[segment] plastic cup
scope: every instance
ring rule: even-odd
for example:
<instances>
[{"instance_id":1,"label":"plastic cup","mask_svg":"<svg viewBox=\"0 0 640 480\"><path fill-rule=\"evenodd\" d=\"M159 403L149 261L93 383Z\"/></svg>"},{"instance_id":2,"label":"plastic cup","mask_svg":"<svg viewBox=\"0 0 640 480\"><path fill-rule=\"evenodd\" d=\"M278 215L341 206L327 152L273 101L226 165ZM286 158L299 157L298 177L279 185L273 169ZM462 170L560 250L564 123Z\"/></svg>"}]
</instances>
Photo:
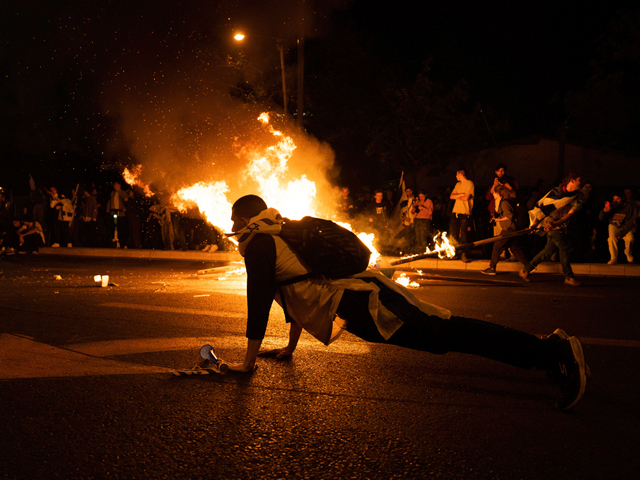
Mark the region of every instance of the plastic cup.
<instances>
[{"instance_id":1,"label":"plastic cup","mask_svg":"<svg viewBox=\"0 0 640 480\"><path fill-rule=\"evenodd\" d=\"M102 275L101 279L102 283L101 286L104 287L108 287L109 280L109 276L107 275Z\"/></svg>"}]
</instances>

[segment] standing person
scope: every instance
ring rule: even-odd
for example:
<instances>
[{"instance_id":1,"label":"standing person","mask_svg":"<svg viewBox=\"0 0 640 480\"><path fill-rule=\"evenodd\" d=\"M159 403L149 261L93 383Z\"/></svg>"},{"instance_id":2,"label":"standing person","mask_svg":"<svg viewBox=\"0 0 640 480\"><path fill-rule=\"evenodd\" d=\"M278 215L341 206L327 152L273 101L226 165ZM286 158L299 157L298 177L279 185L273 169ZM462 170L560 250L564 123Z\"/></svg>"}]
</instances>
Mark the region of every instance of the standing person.
<instances>
[{"instance_id":1,"label":"standing person","mask_svg":"<svg viewBox=\"0 0 640 480\"><path fill-rule=\"evenodd\" d=\"M350 193L349 187L343 186L341 190L341 196L339 201L342 214L343 214L344 218L353 219L356 212L355 203Z\"/></svg>"},{"instance_id":2,"label":"standing person","mask_svg":"<svg viewBox=\"0 0 640 480\"><path fill-rule=\"evenodd\" d=\"M625 254L628 262L632 264L634 260L632 251L634 239L634 226L636 218L636 210L634 204L629 202L619 193L615 193L612 198L612 202L606 201L603 209L599 214L599 220L608 222L608 244L611 257L608 264L618 264L618 244L619 240L623 240L625 244Z\"/></svg>"},{"instance_id":3,"label":"standing person","mask_svg":"<svg viewBox=\"0 0 640 480\"><path fill-rule=\"evenodd\" d=\"M390 189L389 188L386 192L386 198L389 209L389 212L393 210L395 206L395 198L394 191Z\"/></svg>"},{"instance_id":4,"label":"standing person","mask_svg":"<svg viewBox=\"0 0 640 480\"><path fill-rule=\"evenodd\" d=\"M426 250L428 241L430 240L432 229L432 222L434 206L432 201L426 197L425 191L421 190L418 195L418 200L414 207L414 218L416 241L416 249L418 253L424 253Z\"/></svg>"},{"instance_id":5,"label":"standing person","mask_svg":"<svg viewBox=\"0 0 640 480\"><path fill-rule=\"evenodd\" d=\"M456 172L457 182L449 198L455 201L450 217L449 228L449 232L455 243L459 245L469 243L468 238L468 231L470 228L470 222L474 199L474 183L466 178L466 172L463 168ZM464 251L461 256L462 261L466 263L469 261Z\"/></svg>"},{"instance_id":6,"label":"standing person","mask_svg":"<svg viewBox=\"0 0 640 480\"><path fill-rule=\"evenodd\" d=\"M136 190L140 187L133 186L128 192L127 211L126 216L128 223L129 246L136 249L142 249L141 234L141 219L143 210L142 195Z\"/></svg>"},{"instance_id":7,"label":"standing person","mask_svg":"<svg viewBox=\"0 0 640 480\"><path fill-rule=\"evenodd\" d=\"M107 204L106 211L109 217L109 235L111 239L112 246L118 248L126 246L128 226L126 216L126 206L128 199L128 195L122 188L122 183L116 180L113 184L113 189L110 195L110 198Z\"/></svg>"},{"instance_id":8,"label":"standing person","mask_svg":"<svg viewBox=\"0 0 640 480\"><path fill-rule=\"evenodd\" d=\"M446 309L420 301L407 289L393 282L378 272L369 270L353 276L337 280L310 277L307 270L287 244L279 236L282 220L280 214L256 195L247 195L237 200L232 208L233 232L237 235L239 251L244 258L247 272L247 293L248 315L246 332L247 348L242 362L229 364L230 371L248 373L255 371L257 355L272 355L279 359L292 356L303 328L327 346L345 330L369 342L384 343L439 354L454 352L473 354L522 368L545 371L560 386L561 394L556 403L557 409L566 411L574 407L583 395L586 385L587 369L580 341L559 329L544 339L521 331L478 320L454 316ZM282 306L286 320L290 323L289 342L284 348L260 351L274 299Z\"/></svg>"},{"instance_id":9,"label":"standing person","mask_svg":"<svg viewBox=\"0 0 640 480\"><path fill-rule=\"evenodd\" d=\"M572 221L572 224L569 232L572 249L570 257L571 261L578 262L586 262L593 259L595 247L596 235L596 226L598 218L598 210L592 194L594 185L590 182L584 182L581 189L585 199L583 206L576 214Z\"/></svg>"},{"instance_id":10,"label":"standing person","mask_svg":"<svg viewBox=\"0 0 640 480\"><path fill-rule=\"evenodd\" d=\"M15 253L15 249L19 246L18 237L13 222L13 215L11 207L11 203L8 199L4 189L0 185L0 253L4 253L10 255Z\"/></svg>"},{"instance_id":11,"label":"standing person","mask_svg":"<svg viewBox=\"0 0 640 480\"><path fill-rule=\"evenodd\" d=\"M90 247L97 247L97 235L98 229L97 225L98 213L98 204L96 196L91 193L91 187L84 188L84 201L82 217L82 232L83 246Z\"/></svg>"},{"instance_id":12,"label":"standing person","mask_svg":"<svg viewBox=\"0 0 640 480\"><path fill-rule=\"evenodd\" d=\"M55 214L53 222L53 231L51 247L58 247L62 244L72 248L70 226L74 216L74 209L71 200L67 199L64 195L58 193L57 187L51 187L49 191L51 196L50 207L54 210Z\"/></svg>"},{"instance_id":13,"label":"standing person","mask_svg":"<svg viewBox=\"0 0 640 480\"><path fill-rule=\"evenodd\" d=\"M373 229L380 247L386 245L388 221L391 209L388 203L384 197L384 194L382 190L376 190L374 194L374 198L368 209L370 227Z\"/></svg>"},{"instance_id":14,"label":"standing person","mask_svg":"<svg viewBox=\"0 0 640 480\"><path fill-rule=\"evenodd\" d=\"M512 202L513 191L502 185L498 185L492 190L496 208L493 219L496 223L500 224L500 235L503 236L509 233L517 230L517 217L515 207ZM481 273L489 275L496 275L496 267L499 261L500 254L509 247L523 267L529 262L522 250L519 246L515 237L499 239L493 245L492 254L489 268L485 269Z\"/></svg>"},{"instance_id":15,"label":"standing person","mask_svg":"<svg viewBox=\"0 0 640 480\"><path fill-rule=\"evenodd\" d=\"M578 287L581 283L575 279L569 260L570 244L567 228L567 222L575 213L581 209L585 201L585 197L580 191L581 177L574 173L569 173L559 186L549 192L537 203L537 207L530 212L531 226L543 228L547 238L546 246L521 270L520 275L523 279L527 280L530 273L536 266L558 250L559 256L565 278L565 284Z\"/></svg>"},{"instance_id":16,"label":"standing person","mask_svg":"<svg viewBox=\"0 0 640 480\"><path fill-rule=\"evenodd\" d=\"M518 188L519 188L517 180L513 177L506 175L507 167L505 163L499 163L496 167L493 183L486 193L486 200L489 202L487 207L491 216L493 217L496 211L496 207L495 198L493 194L496 187L500 185L505 187L513 193L512 198L516 199ZM497 221L494 225L494 237L500 234L501 225Z\"/></svg>"},{"instance_id":17,"label":"standing person","mask_svg":"<svg viewBox=\"0 0 640 480\"><path fill-rule=\"evenodd\" d=\"M623 192L627 203L634 205L636 212L636 218L634 224L634 235L639 231L640 219L640 200L634 198L634 194L632 188L626 188ZM638 246L639 242L634 242L632 250L632 257L634 253L638 253Z\"/></svg>"}]
</instances>

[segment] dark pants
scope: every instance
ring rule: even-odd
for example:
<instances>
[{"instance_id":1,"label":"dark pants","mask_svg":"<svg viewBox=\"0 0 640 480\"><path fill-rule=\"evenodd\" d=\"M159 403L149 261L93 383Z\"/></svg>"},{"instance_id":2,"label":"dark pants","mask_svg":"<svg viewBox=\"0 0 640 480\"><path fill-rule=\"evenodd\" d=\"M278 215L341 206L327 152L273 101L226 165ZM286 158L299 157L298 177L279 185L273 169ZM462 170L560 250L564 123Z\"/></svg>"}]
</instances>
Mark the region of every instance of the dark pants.
<instances>
[{"instance_id":1,"label":"dark pants","mask_svg":"<svg viewBox=\"0 0 640 480\"><path fill-rule=\"evenodd\" d=\"M468 231L470 216L462 214L451 213L449 225L449 234L459 245L463 245L469 243L468 236Z\"/></svg>"},{"instance_id":2,"label":"dark pants","mask_svg":"<svg viewBox=\"0 0 640 480\"><path fill-rule=\"evenodd\" d=\"M500 255L502 252L508 248L510 248L512 252L518 260L523 266L527 265L528 261L527 257L519 246L515 238L505 238L499 240L494 243L492 253L490 264L491 268L495 269L499 261Z\"/></svg>"},{"instance_id":3,"label":"dark pants","mask_svg":"<svg viewBox=\"0 0 640 480\"><path fill-rule=\"evenodd\" d=\"M70 223L66 221L62 220L56 219L53 225L53 237L51 243L54 244L59 244L62 246L67 246L67 244L71 243L71 236Z\"/></svg>"},{"instance_id":4,"label":"dark pants","mask_svg":"<svg viewBox=\"0 0 640 480\"><path fill-rule=\"evenodd\" d=\"M555 230L550 230L547 234L547 242L543 250L536 255L525 267L526 272L532 271L536 266L557 251L559 252L559 259L566 279L575 277L569 262L569 257L571 249L567 233L565 229L557 229Z\"/></svg>"},{"instance_id":5,"label":"dark pants","mask_svg":"<svg viewBox=\"0 0 640 480\"><path fill-rule=\"evenodd\" d=\"M518 330L479 320L453 316L449 319L428 315L410 303L401 295L375 279L370 279L380 287L379 297L382 304L402 320L404 324L386 341L379 332L369 312L368 306L369 292L345 290L338 308L338 316L347 322L347 331L369 342L384 343L437 354L443 354L450 352L473 354L525 369L536 368L543 371L549 368L550 348L545 340Z\"/></svg>"},{"instance_id":6,"label":"dark pants","mask_svg":"<svg viewBox=\"0 0 640 480\"><path fill-rule=\"evenodd\" d=\"M97 242L98 232L97 221L91 220L89 221L82 221L80 226L81 230L81 245L84 247L94 247L98 246Z\"/></svg>"},{"instance_id":7,"label":"dark pants","mask_svg":"<svg viewBox=\"0 0 640 480\"><path fill-rule=\"evenodd\" d=\"M432 227L432 223L430 219L419 219L414 219L414 223L416 242L415 240L417 253L424 253L426 249L430 236Z\"/></svg>"},{"instance_id":8,"label":"dark pants","mask_svg":"<svg viewBox=\"0 0 640 480\"><path fill-rule=\"evenodd\" d=\"M414 248L415 239L414 224L408 225L403 225L403 229L397 234L395 238L400 241L401 248L406 250L408 252L413 252Z\"/></svg>"}]
</instances>

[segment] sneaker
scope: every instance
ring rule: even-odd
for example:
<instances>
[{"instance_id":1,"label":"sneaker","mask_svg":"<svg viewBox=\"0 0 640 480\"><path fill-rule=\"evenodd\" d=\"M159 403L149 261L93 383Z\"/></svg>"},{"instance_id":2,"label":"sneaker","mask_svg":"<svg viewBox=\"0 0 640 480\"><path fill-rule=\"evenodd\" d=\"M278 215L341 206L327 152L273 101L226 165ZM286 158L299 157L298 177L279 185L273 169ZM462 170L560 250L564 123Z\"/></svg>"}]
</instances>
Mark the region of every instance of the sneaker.
<instances>
[{"instance_id":1,"label":"sneaker","mask_svg":"<svg viewBox=\"0 0 640 480\"><path fill-rule=\"evenodd\" d=\"M214 244L210 245L209 246L209 253L212 253L218 250L218 246Z\"/></svg>"},{"instance_id":2,"label":"sneaker","mask_svg":"<svg viewBox=\"0 0 640 480\"><path fill-rule=\"evenodd\" d=\"M51 245L52 248L56 248L60 247L59 243L55 243Z\"/></svg>"},{"instance_id":3,"label":"sneaker","mask_svg":"<svg viewBox=\"0 0 640 480\"><path fill-rule=\"evenodd\" d=\"M464 263L468 263L471 261L467 258L466 253L462 253L461 258L461 259L463 262Z\"/></svg>"},{"instance_id":4,"label":"sneaker","mask_svg":"<svg viewBox=\"0 0 640 480\"><path fill-rule=\"evenodd\" d=\"M573 286L579 286L582 284L574 278L566 278L564 282L565 284Z\"/></svg>"},{"instance_id":5,"label":"sneaker","mask_svg":"<svg viewBox=\"0 0 640 480\"><path fill-rule=\"evenodd\" d=\"M73 247L72 243L68 243L67 246L67 248L72 248Z\"/></svg>"},{"instance_id":6,"label":"sneaker","mask_svg":"<svg viewBox=\"0 0 640 480\"><path fill-rule=\"evenodd\" d=\"M14 255L15 253L15 251L13 247L9 247L5 249L4 253L7 255Z\"/></svg>"},{"instance_id":7,"label":"sneaker","mask_svg":"<svg viewBox=\"0 0 640 480\"><path fill-rule=\"evenodd\" d=\"M486 269L481 271L482 274L491 275L496 275L496 270L493 268L490 267Z\"/></svg>"},{"instance_id":8,"label":"sneaker","mask_svg":"<svg viewBox=\"0 0 640 480\"><path fill-rule=\"evenodd\" d=\"M523 269L519 272L519 276L526 282L530 282L531 280L529 277L529 273L531 272L528 272L524 269Z\"/></svg>"},{"instance_id":9,"label":"sneaker","mask_svg":"<svg viewBox=\"0 0 640 480\"><path fill-rule=\"evenodd\" d=\"M607 263L610 265L614 265L618 263L617 259L612 259Z\"/></svg>"},{"instance_id":10,"label":"sneaker","mask_svg":"<svg viewBox=\"0 0 640 480\"><path fill-rule=\"evenodd\" d=\"M553 364L547 373L548 377L560 387L561 393L560 397L556 400L556 408L561 411L567 411L573 408L583 396L586 386L587 379L586 370L586 364L582 347L580 342L575 336L564 338L567 334L563 331L558 329L552 334L547 337L554 345L554 349L556 352L556 358Z\"/></svg>"},{"instance_id":11,"label":"sneaker","mask_svg":"<svg viewBox=\"0 0 640 480\"><path fill-rule=\"evenodd\" d=\"M564 330L560 329L556 329L551 335L547 336L547 338L557 337L562 340L567 340L570 338L569 336ZM585 371L587 379L588 381L591 377L591 374L589 366L588 366L585 361Z\"/></svg>"},{"instance_id":12,"label":"sneaker","mask_svg":"<svg viewBox=\"0 0 640 480\"><path fill-rule=\"evenodd\" d=\"M210 245L209 247L209 245L205 245L202 249L201 251L204 252L208 252L209 250Z\"/></svg>"},{"instance_id":13,"label":"sneaker","mask_svg":"<svg viewBox=\"0 0 640 480\"><path fill-rule=\"evenodd\" d=\"M633 264L634 262L634 260L633 256L627 255L627 260L629 264Z\"/></svg>"}]
</instances>

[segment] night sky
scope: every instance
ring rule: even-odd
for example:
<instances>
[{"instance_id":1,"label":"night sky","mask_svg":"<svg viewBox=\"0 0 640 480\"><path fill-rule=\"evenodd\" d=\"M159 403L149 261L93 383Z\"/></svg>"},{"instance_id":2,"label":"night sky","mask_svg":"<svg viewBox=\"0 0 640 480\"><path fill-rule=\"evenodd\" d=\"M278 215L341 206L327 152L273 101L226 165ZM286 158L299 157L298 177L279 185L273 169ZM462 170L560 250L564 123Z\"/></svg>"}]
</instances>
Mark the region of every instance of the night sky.
<instances>
[{"instance_id":1,"label":"night sky","mask_svg":"<svg viewBox=\"0 0 640 480\"><path fill-rule=\"evenodd\" d=\"M275 90L269 105L252 105L229 93L253 71L276 81L280 73L275 37L283 39L288 67L294 74L296 62L295 38L300 30L305 35L305 79L310 112L325 110L305 126L320 144L331 139L330 114L343 103L340 95L375 103L374 87L393 75L394 81L411 83L431 57L431 77L445 83L467 80L473 101L508 121L511 139L533 134L552 135L565 116L561 100L568 91L582 89L590 75L597 39L605 33L617 10L636 2L610 1L588 5L584 2L504 1L377 1L368 0L295 1L269 0L239 1L146 1L126 0L96 1L4 0L0 9L3 42L0 48L2 143L3 157L0 181L19 190L29 172L45 182L92 175L94 164L145 164L158 176L180 174L182 181L192 181L187 171L202 171L202 167L216 165L210 176L230 174L239 143L256 139L255 113L266 108L277 110L282 99ZM360 82L358 91L339 91L353 87L324 76L336 64L354 79L365 72L368 80ZM261 40L238 47L231 39L231 34L239 27ZM354 141L355 147L348 153L334 146L336 161L345 170L361 145ZM246 60L243 73L229 64L239 58ZM334 90L313 89L324 81Z\"/></svg>"}]
</instances>

